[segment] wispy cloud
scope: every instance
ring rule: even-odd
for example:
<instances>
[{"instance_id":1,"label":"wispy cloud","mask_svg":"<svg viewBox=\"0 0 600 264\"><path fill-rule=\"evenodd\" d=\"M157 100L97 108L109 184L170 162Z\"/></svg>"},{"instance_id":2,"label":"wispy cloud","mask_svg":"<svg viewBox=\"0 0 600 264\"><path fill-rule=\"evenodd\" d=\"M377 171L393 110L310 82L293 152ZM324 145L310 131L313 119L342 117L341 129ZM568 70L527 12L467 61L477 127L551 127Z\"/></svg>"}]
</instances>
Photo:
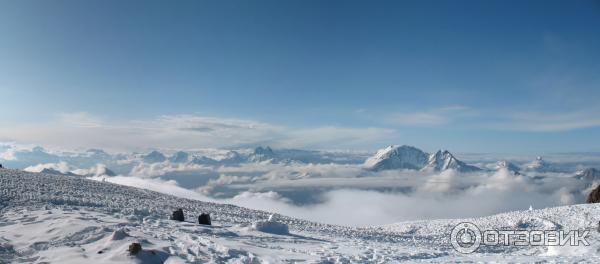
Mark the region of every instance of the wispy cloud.
<instances>
[{"instance_id":1,"label":"wispy cloud","mask_svg":"<svg viewBox=\"0 0 600 264\"><path fill-rule=\"evenodd\" d=\"M332 147L341 148L350 148L363 147L367 144L383 140L393 134L395 130L375 127L359 128L332 126L323 126L295 128L251 120L211 117L196 115L165 115L150 119L140 120L106 120L84 112L59 114L55 119L48 122L5 126L0 131L0 140L32 143L45 145L76 148L83 147L100 147L117 150L141 150L151 148L172 148L185 149L214 147L221 148L267 144L277 147L318 148Z\"/></svg>"},{"instance_id":2,"label":"wispy cloud","mask_svg":"<svg viewBox=\"0 0 600 264\"><path fill-rule=\"evenodd\" d=\"M75 126L82 127L92 128L101 126L102 120L99 118L91 115L85 112L76 112L72 113L62 113L58 114L58 122Z\"/></svg>"},{"instance_id":3,"label":"wispy cloud","mask_svg":"<svg viewBox=\"0 0 600 264\"><path fill-rule=\"evenodd\" d=\"M484 127L497 130L507 130L533 132L560 132L573 130L600 126L600 116L597 115L600 111L588 110L584 111L580 111L561 113L541 113L537 112L521 113L517 113L506 116L501 116L498 121L486 124Z\"/></svg>"},{"instance_id":4,"label":"wispy cloud","mask_svg":"<svg viewBox=\"0 0 600 264\"><path fill-rule=\"evenodd\" d=\"M464 127L468 127L474 129L486 129L506 131L547 132L561 132L600 126L600 109L589 108L571 111L523 112L495 110L475 109L459 105L459 106L442 107L420 112L396 113L388 116L386 120L389 124L407 127L438 127L460 123Z\"/></svg>"},{"instance_id":5,"label":"wispy cloud","mask_svg":"<svg viewBox=\"0 0 600 264\"><path fill-rule=\"evenodd\" d=\"M408 126L429 127L446 125L455 121L460 118L474 114L473 110L465 106L456 105L454 106L450 106L432 109L426 111L410 112L403 112L395 113L387 117L386 121L392 125Z\"/></svg>"}]
</instances>

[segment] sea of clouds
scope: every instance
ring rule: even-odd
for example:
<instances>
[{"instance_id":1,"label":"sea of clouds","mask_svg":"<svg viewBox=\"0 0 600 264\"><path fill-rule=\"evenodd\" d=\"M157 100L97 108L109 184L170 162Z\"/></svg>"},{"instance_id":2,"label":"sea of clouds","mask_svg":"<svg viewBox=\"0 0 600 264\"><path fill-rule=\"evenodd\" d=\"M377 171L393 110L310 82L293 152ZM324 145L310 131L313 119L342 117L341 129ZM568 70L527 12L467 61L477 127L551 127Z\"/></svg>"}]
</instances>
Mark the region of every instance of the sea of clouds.
<instances>
[{"instance_id":1,"label":"sea of clouds","mask_svg":"<svg viewBox=\"0 0 600 264\"><path fill-rule=\"evenodd\" d=\"M27 171L38 172L48 167L63 173L70 172L84 174L93 179L142 188L192 199L233 204L326 223L356 226L380 225L409 220L474 217L515 210L526 210L531 206L535 208L581 203L594 184L573 178L578 169L600 164L599 155L582 155L582 163L567 157L560 172L526 172L519 174L504 169L465 173L450 170L439 172L423 172L407 170L392 170L377 172L364 170L360 164L316 164L296 162L256 162L242 163L229 166L213 166L189 163L173 163L168 161L151 163L145 162L136 154L106 156L93 165L78 153L44 155L52 152L44 150L35 155L29 150L4 148L0 161L8 165L17 164ZM492 159L485 157L476 162L481 167L492 167ZM106 168L116 171L117 176L101 175ZM563 164L554 157L553 164ZM101 159L95 156L89 156L93 159ZM25 151L28 155L19 155ZM45 156L49 162L43 162Z\"/></svg>"}]
</instances>

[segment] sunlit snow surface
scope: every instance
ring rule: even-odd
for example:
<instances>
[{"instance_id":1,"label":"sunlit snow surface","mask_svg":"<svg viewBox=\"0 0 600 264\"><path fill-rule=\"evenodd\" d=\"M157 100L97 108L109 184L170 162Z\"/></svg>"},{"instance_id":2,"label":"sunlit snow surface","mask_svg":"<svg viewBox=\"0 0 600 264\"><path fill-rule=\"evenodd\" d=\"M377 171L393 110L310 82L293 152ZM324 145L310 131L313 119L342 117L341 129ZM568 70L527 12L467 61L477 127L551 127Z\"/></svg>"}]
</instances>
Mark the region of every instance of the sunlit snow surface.
<instances>
[{"instance_id":1,"label":"sunlit snow surface","mask_svg":"<svg viewBox=\"0 0 600 264\"><path fill-rule=\"evenodd\" d=\"M462 261L531 262L535 261L600 262L600 236L596 230L600 216L600 205L579 205L501 214L483 218L405 222L381 227L355 228L321 224L277 215L277 221L288 225L290 234L272 234L253 230L253 222L268 220L270 213L230 205L210 203L179 198L150 191L69 176L51 175L0 169L0 209L0 263L228 263L286 263L294 262L319 263L392 263L405 261L418 262L422 261L443 262ZM474 222L482 229L536 228L569 230L590 228L590 246L553 248L541 247L482 247L478 253L466 255L455 252L448 241L452 227L462 221ZM186 223L168 220L169 213L176 208L183 208L186 213ZM194 223L201 212L211 213L214 226L202 226ZM142 243L143 251L131 257L126 248L133 241Z\"/></svg>"}]
</instances>

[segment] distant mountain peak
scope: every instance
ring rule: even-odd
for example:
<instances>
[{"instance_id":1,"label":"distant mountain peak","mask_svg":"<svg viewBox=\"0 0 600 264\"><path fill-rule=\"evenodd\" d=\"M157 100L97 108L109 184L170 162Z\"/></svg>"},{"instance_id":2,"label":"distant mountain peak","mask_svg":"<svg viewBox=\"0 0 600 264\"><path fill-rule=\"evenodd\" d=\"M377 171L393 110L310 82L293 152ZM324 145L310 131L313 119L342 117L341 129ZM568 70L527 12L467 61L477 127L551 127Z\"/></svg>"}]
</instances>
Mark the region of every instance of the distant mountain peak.
<instances>
[{"instance_id":1,"label":"distant mountain peak","mask_svg":"<svg viewBox=\"0 0 600 264\"><path fill-rule=\"evenodd\" d=\"M400 146L396 145L391 145L383 149L378 150L375 154L364 162L364 168L376 171L394 169L410 169L417 170L423 167L426 163L428 159L428 154L417 148L405 145Z\"/></svg>"},{"instance_id":2,"label":"distant mountain peak","mask_svg":"<svg viewBox=\"0 0 600 264\"><path fill-rule=\"evenodd\" d=\"M520 170L520 168L514 164L510 162L505 160L501 160L496 163L496 170L503 169L503 168L513 172L519 172Z\"/></svg>"},{"instance_id":3,"label":"distant mountain peak","mask_svg":"<svg viewBox=\"0 0 600 264\"><path fill-rule=\"evenodd\" d=\"M590 181L590 182L593 181L600 180L600 170L593 168L587 168L587 169L577 172L575 176L574 177L581 180Z\"/></svg>"},{"instance_id":4,"label":"distant mountain peak","mask_svg":"<svg viewBox=\"0 0 600 264\"><path fill-rule=\"evenodd\" d=\"M274 154L273 150L268 146L263 148L264 147L260 146L256 148L255 147L254 154Z\"/></svg>"},{"instance_id":5,"label":"distant mountain peak","mask_svg":"<svg viewBox=\"0 0 600 264\"><path fill-rule=\"evenodd\" d=\"M480 168L473 166L467 164L459 160L451 153L447 150L441 149L435 153L430 155L426 166L421 170L428 171L442 171L446 170L451 169L462 172L470 172L482 170Z\"/></svg>"},{"instance_id":6,"label":"distant mountain peak","mask_svg":"<svg viewBox=\"0 0 600 264\"><path fill-rule=\"evenodd\" d=\"M143 157L143 160L146 162L150 163L163 162L167 159L164 154L155 150L151 152Z\"/></svg>"},{"instance_id":7,"label":"distant mountain peak","mask_svg":"<svg viewBox=\"0 0 600 264\"><path fill-rule=\"evenodd\" d=\"M187 152L181 151L179 151L175 153L169 158L169 162L170 161L174 163L183 163L188 162L189 158L189 154Z\"/></svg>"},{"instance_id":8,"label":"distant mountain peak","mask_svg":"<svg viewBox=\"0 0 600 264\"><path fill-rule=\"evenodd\" d=\"M249 160L255 162L259 162L276 159L276 155L272 149L268 146L263 148L264 147L258 146L260 147L255 148L253 153L249 156Z\"/></svg>"},{"instance_id":9,"label":"distant mountain peak","mask_svg":"<svg viewBox=\"0 0 600 264\"><path fill-rule=\"evenodd\" d=\"M526 165L526 170L528 171L543 172L547 172L552 170L552 165L547 162L540 156L537 156L535 160L534 160L530 163Z\"/></svg>"}]
</instances>

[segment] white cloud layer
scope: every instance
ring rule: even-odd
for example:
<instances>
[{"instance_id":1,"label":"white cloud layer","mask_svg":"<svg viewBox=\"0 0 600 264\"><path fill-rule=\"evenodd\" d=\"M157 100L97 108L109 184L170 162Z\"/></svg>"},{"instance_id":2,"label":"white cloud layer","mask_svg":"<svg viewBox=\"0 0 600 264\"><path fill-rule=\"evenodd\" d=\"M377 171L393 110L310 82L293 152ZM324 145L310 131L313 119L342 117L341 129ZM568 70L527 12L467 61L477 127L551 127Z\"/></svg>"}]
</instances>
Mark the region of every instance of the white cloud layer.
<instances>
[{"instance_id":1,"label":"white cloud layer","mask_svg":"<svg viewBox=\"0 0 600 264\"><path fill-rule=\"evenodd\" d=\"M527 210L530 205L537 208L578 203L591 190L582 182L571 178L572 174L547 173L545 179L535 180L529 175L517 175L504 169L494 172L460 173L450 170L434 173L396 170L365 174L358 166L329 164L310 165L302 164L266 164L249 164L236 167L225 167L213 168L218 176L196 190L182 188L174 181L166 181L159 178L111 177L109 181L177 195L188 198L217 201L327 223L356 226L388 224L401 221L442 218L457 218L481 216L514 210ZM228 189L236 194L229 198L207 198ZM293 199L304 199L319 196L318 202L299 205ZM296 196L292 198L283 194L292 191ZM410 187L411 191L401 191L402 187ZM154 173L155 177L160 173Z\"/></svg>"}]
</instances>

